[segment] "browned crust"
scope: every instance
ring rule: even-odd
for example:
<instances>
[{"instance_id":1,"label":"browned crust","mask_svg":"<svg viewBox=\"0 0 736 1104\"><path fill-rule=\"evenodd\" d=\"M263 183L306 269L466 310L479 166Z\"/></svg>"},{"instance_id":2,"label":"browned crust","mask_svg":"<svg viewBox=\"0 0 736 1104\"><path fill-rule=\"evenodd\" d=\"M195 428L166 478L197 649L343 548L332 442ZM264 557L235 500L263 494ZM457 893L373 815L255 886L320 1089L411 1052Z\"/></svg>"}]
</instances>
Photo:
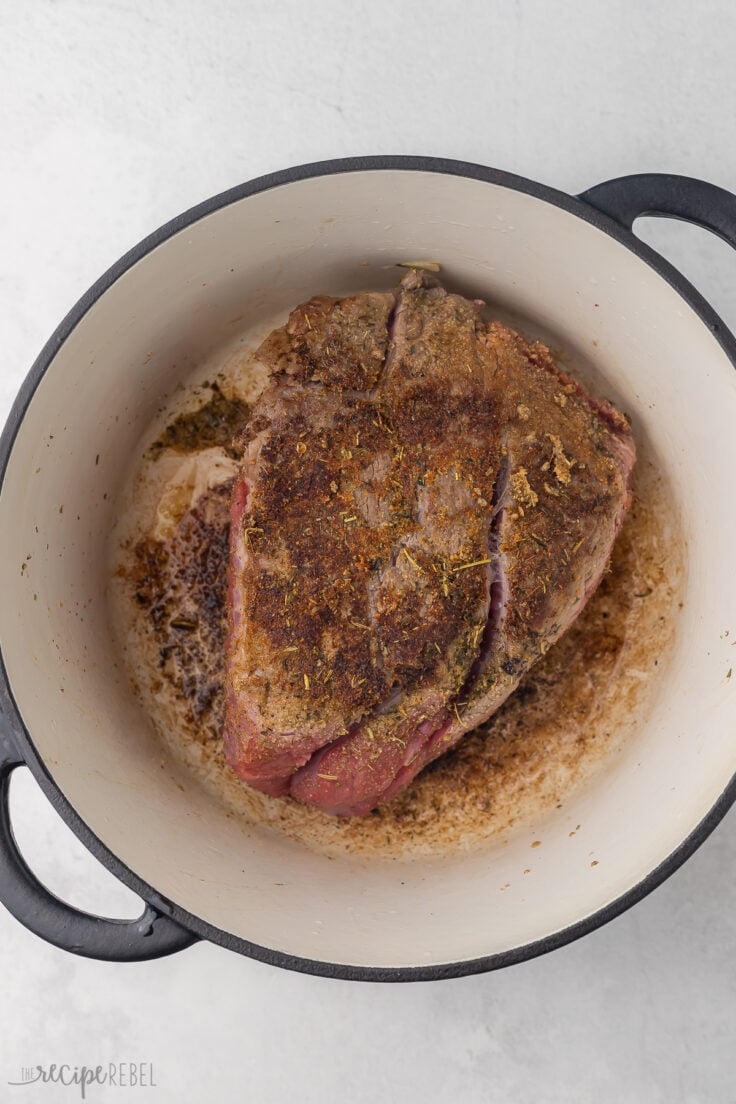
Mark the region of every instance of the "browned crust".
<instances>
[{"instance_id":1,"label":"browned crust","mask_svg":"<svg viewBox=\"0 0 736 1104\"><path fill-rule=\"evenodd\" d=\"M506 636L529 648L528 637L538 631L547 647L556 638L554 613L569 599L586 598L586 569L603 545L609 548L630 494L618 455L620 434L634 457L629 428L622 414L606 404L592 404L580 387L557 368L548 349L540 344L529 345L517 333L495 322L489 326L487 340L492 344L504 369L504 388L508 413L506 445L512 460L511 484L513 505L504 518L501 549L506 555L506 570L513 598L506 623ZM544 412L544 418L525 419L525 405ZM599 416L603 406L607 417Z\"/></svg>"},{"instance_id":2,"label":"browned crust","mask_svg":"<svg viewBox=\"0 0 736 1104\"><path fill-rule=\"evenodd\" d=\"M258 353L260 359L296 383L317 382L329 387L366 391L375 387L385 362L388 339L388 320L394 305L394 295L390 293L365 293L340 300L322 295L316 296L293 310L286 325L274 331L262 344Z\"/></svg>"},{"instance_id":3,"label":"browned crust","mask_svg":"<svg viewBox=\"0 0 736 1104\"><path fill-rule=\"evenodd\" d=\"M480 374L475 389L464 384L437 415L436 372L423 369L418 348L416 370L407 381L405 365L394 365L395 379L377 392L386 357L394 297L370 293L338 302L319 296L292 312L288 325L267 339L258 355L272 364L277 386L259 405L250 433L250 508L245 522L253 558L244 580L250 649L273 658L261 689L251 680L267 730L338 719L341 729L385 701L397 684L407 690L432 682L440 672L456 692L477 650L485 586L483 571L456 571L456 567L486 558L486 528L476 499L492 495L493 476L487 451L493 418ZM458 543L459 528L434 489L436 480L455 479L464 491L464 543ZM439 325L422 346L428 367L449 350L429 348L447 340ZM422 540L419 487L425 507L433 508L438 539ZM477 316L459 301L450 308L469 328L466 343L470 358ZM425 289L419 286L408 313L423 314ZM291 405L283 390L288 380L305 385ZM451 434L467 438L466 455L460 458Z\"/></svg>"},{"instance_id":4,"label":"browned crust","mask_svg":"<svg viewBox=\"0 0 736 1104\"><path fill-rule=\"evenodd\" d=\"M261 773L290 740L304 745L294 770L316 749L373 715L380 736L403 748L412 744L411 730L427 720L447 734L408 760L392 750L400 779L415 760L417 770L495 708L578 614L600 577L629 498L627 475L634 452L627 423L616 410L590 398L556 366L544 345L530 345L506 326L481 322L477 304L447 293L433 282L412 272L396 297L371 293L339 301L318 296L292 313L288 325L269 337L259 355L271 363L274 383L259 402L242 444L247 448L241 478L249 493L242 523L248 551L237 568L244 622L231 636L231 742L240 722L249 729L243 767L257 747ZM337 776L318 774L320 793L304 798L328 804L331 785L349 777L373 769L375 733L364 729L329 755ZM502 625L491 643L485 638L492 573L502 574L508 598ZM398 686L407 705L382 713ZM491 537L495 502L503 491L497 532ZM247 699L248 721L238 722L237 703Z\"/></svg>"}]
</instances>

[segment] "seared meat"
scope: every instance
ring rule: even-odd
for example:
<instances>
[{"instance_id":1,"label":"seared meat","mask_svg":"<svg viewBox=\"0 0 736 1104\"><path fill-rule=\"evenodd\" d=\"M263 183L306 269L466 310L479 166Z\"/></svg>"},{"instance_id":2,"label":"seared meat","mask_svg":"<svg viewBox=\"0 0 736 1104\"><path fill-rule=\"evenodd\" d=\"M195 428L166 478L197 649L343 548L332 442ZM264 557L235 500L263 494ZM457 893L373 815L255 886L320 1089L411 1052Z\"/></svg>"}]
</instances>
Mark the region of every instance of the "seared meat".
<instances>
[{"instance_id":1,"label":"seared meat","mask_svg":"<svg viewBox=\"0 0 736 1104\"><path fill-rule=\"evenodd\" d=\"M341 300L318 297L294 310L287 325L270 336L259 353L272 366L272 383L257 405L243 439L244 461L232 495L229 630L227 653L225 748L230 765L251 784L272 794L287 794L340 815L366 812L404 787L420 769L497 710L536 659L572 624L599 581L628 504L635 449L627 422L612 406L590 398L554 364L546 348L528 344L509 328L481 320L478 304L448 293L433 280L411 271L395 294L369 293Z\"/></svg>"}]
</instances>

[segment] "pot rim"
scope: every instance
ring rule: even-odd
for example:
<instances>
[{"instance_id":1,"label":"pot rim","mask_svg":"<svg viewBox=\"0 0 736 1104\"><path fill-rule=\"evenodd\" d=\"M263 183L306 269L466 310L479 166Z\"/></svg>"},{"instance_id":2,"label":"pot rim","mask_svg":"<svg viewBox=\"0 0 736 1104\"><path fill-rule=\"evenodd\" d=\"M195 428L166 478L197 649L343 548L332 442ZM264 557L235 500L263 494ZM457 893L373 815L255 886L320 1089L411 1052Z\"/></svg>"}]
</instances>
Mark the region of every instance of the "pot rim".
<instances>
[{"instance_id":1,"label":"pot rim","mask_svg":"<svg viewBox=\"0 0 736 1104\"><path fill-rule=\"evenodd\" d=\"M262 962L309 974L352 981L397 982L436 980L478 974L531 959L568 944L592 932L629 909L672 875L704 842L736 800L736 773L706 815L668 857L645 877L612 902L579 921L534 942L491 955L445 964L399 967L375 967L336 963L299 957L236 937L165 899L116 856L89 827L62 792L35 747L13 695L0 646L0 718L7 722L10 739L53 807L97 859L135 893L198 937ZM504 171L452 159L405 155L378 155L318 161L267 174L221 192L173 218L131 248L98 279L64 317L39 354L21 386L0 437L0 492L20 426L41 380L63 344L91 308L126 271L169 238L221 208L270 189L317 177L356 172L393 170L432 173L468 178L522 192L574 215L614 238L660 275L692 308L736 368L736 340L710 305L680 272L623 226L581 198Z\"/></svg>"}]
</instances>

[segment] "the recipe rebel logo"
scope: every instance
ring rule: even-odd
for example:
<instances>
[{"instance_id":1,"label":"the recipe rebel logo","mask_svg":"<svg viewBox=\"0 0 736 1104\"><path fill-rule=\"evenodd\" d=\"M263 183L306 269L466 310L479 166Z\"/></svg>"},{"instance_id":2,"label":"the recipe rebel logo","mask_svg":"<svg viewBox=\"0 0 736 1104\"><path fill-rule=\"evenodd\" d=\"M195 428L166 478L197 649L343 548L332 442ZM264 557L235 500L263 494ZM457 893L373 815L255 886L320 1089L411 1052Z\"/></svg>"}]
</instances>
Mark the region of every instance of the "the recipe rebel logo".
<instances>
[{"instance_id":1,"label":"the recipe rebel logo","mask_svg":"<svg viewBox=\"0 0 736 1104\"><path fill-rule=\"evenodd\" d=\"M138 1062L110 1062L93 1066L54 1063L46 1066L40 1064L21 1067L19 1079L7 1081L8 1086L23 1087L31 1085L58 1084L78 1087L81 1100L86 1100L88 1090L97 1085L104 1085L116 1088L144 1089L157 1087L152 1063Z\"/></svg>"}]
</instances>

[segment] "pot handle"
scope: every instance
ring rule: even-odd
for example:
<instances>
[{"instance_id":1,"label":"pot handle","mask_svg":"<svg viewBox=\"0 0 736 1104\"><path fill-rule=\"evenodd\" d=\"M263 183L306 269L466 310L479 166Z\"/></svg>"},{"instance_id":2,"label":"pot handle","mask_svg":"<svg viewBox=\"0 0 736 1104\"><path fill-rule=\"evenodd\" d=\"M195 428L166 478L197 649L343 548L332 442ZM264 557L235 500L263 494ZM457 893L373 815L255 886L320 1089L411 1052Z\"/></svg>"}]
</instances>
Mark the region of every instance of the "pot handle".
<instances>
[{"instance_id":1,"label":"pot handle","mask_svg":"<svg viewBox=\"0 0 736 1104\"><path fill-rule=\"evenodd\" d=\"M600 184L580 194L579 198L630 230L636 218L647 215L675 218L693 223L711 231L736 249L736 195L713 184L693 178L671 174L650 173L619 177Z\"/></svg>"},{"instance_id":2,"label":"pot handle","mask_svg":"<svg viewBox=\"0 0 736 1104\"><path fill-rule=\"evenodd\" d=\"M39 881L27 865L19 849L12 829L9 812L9 784L12 771L25 762L13 745L8 733L0 728L0 901L19 922L46 941L64 950L90 958L109 961L140 961L164 956L182 950L199 938L147 902L141 917L131 920L108 919L81 911L60 900Z\"/></svg>"}]
</instances>

